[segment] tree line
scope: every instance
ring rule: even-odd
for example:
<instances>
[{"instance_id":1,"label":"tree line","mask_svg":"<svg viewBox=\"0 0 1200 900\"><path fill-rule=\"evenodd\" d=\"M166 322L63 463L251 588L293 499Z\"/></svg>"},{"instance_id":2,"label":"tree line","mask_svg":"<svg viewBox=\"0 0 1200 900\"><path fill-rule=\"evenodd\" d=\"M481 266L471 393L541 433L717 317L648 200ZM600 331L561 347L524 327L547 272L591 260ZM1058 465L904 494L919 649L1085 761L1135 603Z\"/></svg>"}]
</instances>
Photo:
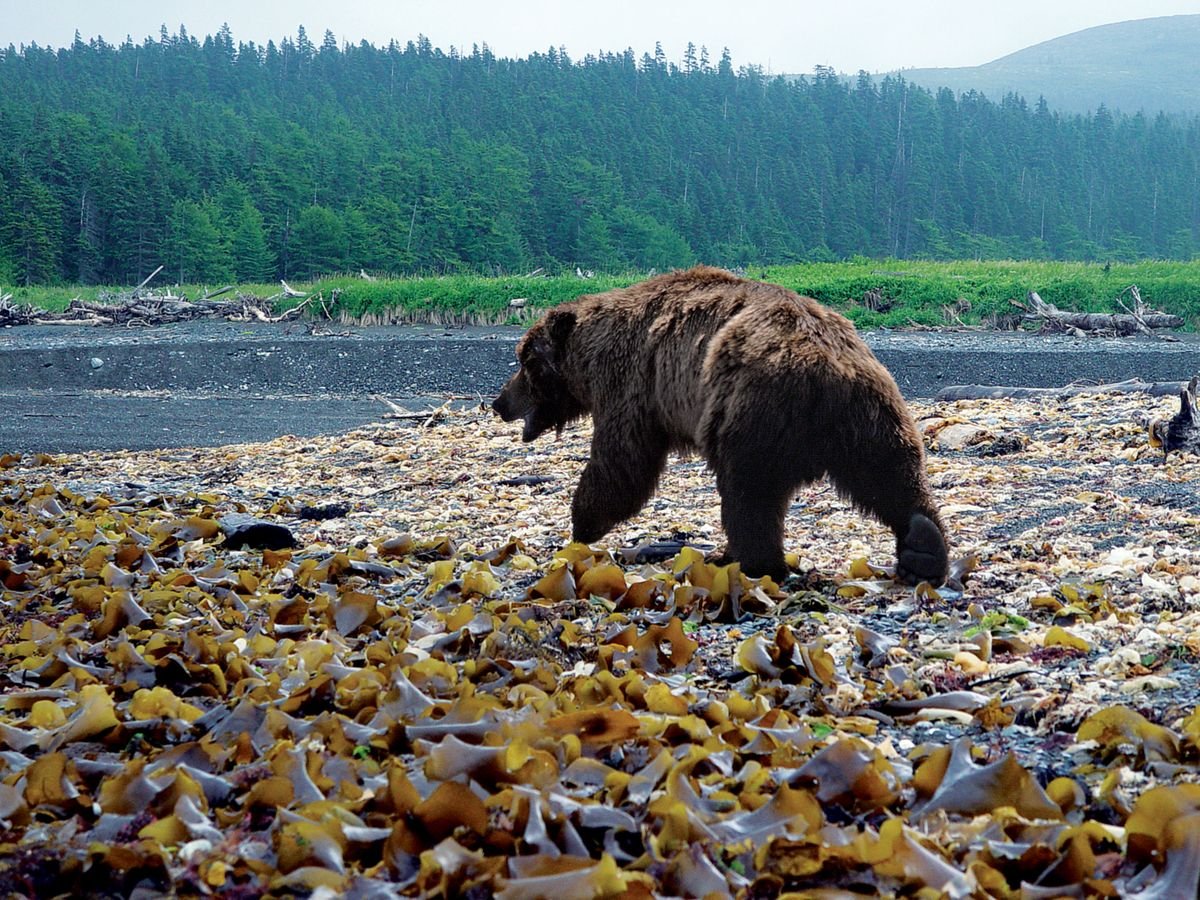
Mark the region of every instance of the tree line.
<instances>
[{"instance_id":1,"label":"tree line","mask_svg":"<svg viewBox=\"0 0 1200 900\"><path fill-rule=\"evenodd\" d=\"M829 70L787 79L690 45L681 62L629 50L574 59L558 47L520 59L497 58L486 46L442 51L423 37L405 43L340 45L330 32L316 45L304 31L275 43L235 42L228 26L202 39L163 28L158 37L112 45L98 37L58 49L33 45L0 49L0 283L132 283L162 264L178 282L264 281L337 272L520 272L535 268L659 269L702 261L732 266L869 256L906 258L1191 259L1200 236L1200 120L1159 115L1059 114L1040 100L928 91L897 78L842 77Z\"/></svg>"}]
</instances>

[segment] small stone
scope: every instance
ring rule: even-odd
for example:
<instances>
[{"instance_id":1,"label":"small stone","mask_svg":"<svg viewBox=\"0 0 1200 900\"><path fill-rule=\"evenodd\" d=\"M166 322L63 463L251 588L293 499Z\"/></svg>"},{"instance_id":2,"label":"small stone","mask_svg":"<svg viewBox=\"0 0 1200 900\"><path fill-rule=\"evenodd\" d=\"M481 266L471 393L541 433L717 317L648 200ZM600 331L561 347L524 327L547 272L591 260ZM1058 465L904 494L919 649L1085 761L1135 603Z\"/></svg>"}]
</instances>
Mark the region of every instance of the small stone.
<instances>
[{"instance_id":1,"label":"small stone","mask_svg":"<svg viewBox=\"0 0 1200 900\"><path fill-rule=\"evenodd\" d=\"M101 368L104 364L103 359L96 357L90 358L90 365L92 369L97 369Z\"/></svg>"},{"instance_id":2,"label":"small stone","mask_svg":"<svg viewBox=\"0 0 1200 900\"><path fill-rule=\"evenodd\" d=\"M217 521L225 537L225 546L231 549L243 548L280 550L299 546L294 536L285 526L240 513L230 513Z\"/></svg>"},{"instance_id":3,"label":"small stone","mask_svg":"<svg viewBox=\"0 0 1200 900\"><path fill-rule=\"evenodd\" d=\"M317 520L325 520L344 517L351 511L351 504L344 502L335 502L322 505L303 505L297 511L297 516L302 519Z\"/></svg>"}]
</instances>

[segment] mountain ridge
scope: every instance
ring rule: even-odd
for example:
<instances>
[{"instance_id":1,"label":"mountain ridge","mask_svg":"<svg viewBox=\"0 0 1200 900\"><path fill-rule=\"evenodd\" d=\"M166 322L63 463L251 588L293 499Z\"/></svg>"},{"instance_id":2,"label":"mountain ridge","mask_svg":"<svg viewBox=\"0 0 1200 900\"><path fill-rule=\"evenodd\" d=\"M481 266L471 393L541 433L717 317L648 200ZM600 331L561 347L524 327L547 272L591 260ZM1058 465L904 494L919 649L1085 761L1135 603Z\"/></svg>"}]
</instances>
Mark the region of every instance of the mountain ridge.
<instances>
[{"instance_id":1,"label":"mountain ridge","mask_svg":"<svg viewBox=\"0 0 1200 900\"><path fill-rule=\"evenodd\" d=\"M946 87L960 94L974 89L995 101L1012 92L1033 103L1043 96L1053 110L1069 113L1092 113L1101 106L1131 114L1200 114L1200 13L1139 19L1096 26L1048 40L973 67L903 69L890 73L932 90Z\"/></svg>"}]
</instances>

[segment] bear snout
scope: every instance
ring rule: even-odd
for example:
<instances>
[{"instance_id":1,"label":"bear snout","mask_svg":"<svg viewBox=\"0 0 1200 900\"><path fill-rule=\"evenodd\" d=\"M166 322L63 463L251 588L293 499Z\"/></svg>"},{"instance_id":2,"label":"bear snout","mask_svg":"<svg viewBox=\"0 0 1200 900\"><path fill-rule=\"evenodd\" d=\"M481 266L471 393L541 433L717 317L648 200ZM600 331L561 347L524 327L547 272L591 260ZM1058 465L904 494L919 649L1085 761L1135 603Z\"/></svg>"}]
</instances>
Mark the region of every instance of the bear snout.
<instances>
[{"instance_id":1,"label":"bear snout","mask_svg":"<svg viewBox=\"0 0 1200 900\"><path fill-rule=\"evenodd\" d=\"M525 417L532 411L535 405L532 398L526 377L523 369L512 376L504 386L492 404L492 409L506 422L512 422Z\"/></svg>"},{"instance_id":2,"label":"bear snout","mask_svg":"<svg viewBox=\"0 0 1200 900\"><path fill-rule=\"evenodd\" d=\"M528 413L530 404L521 397L521 393L515 390L510 383L500 393L492 404L492 408L504 422L512 422L522 418Z\"/></svg>"},{"instance_id":3,"label":"bear snout","mask_svg":"<svg viewBox=\"0 0 1200 900\"><path fill-rule=\"evenodd\" d=\"M510 410L510 406L503 393L495 399L491 405L492 410L504 421L509 422L514 421L516 417Z\"/></svg>"}]
</instances>

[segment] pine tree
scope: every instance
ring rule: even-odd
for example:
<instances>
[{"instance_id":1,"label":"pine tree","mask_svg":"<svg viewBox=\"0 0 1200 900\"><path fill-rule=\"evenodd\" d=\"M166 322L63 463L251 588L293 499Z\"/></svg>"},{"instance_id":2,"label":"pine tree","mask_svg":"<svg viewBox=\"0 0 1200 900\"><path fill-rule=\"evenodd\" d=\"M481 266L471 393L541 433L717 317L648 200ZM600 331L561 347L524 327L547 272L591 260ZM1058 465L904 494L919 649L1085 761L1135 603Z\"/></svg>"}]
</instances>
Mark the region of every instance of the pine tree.
<instances>
[{"instance_id":1,"label":"pine tree","mask_svg":"<svg viewBox=\"0 0 1200 900\"><path fill-rule=\"evenodd\" d=\"M299 277L310 278L342 271L346 268L346 235L344 226L338 214L325 206L313 205L303 210L297 218L290 247L293 261L293 269Z\"/></svg>"},{"instance_id":2,"label":"pine tree","mask_svg":"<svg viewBox=\"0 0 1200 900\"><path fill-rule=\"evenodd\" d=\"M426 37L377 48L366 42L339 48L331 33L316 48L303 29L278 43L236 45L230 28L198 41L182 29L116 47L80 36L61 50L34 46L0 49L0 261L10 278L131 283L162 262L187 280L301 274L362 268L384 271L516 270L522 266L663 267L695 259L728 264L764 263L826 255L1021 255L1099 259L1147 255L1191 258L1200 240L1200 143L1196 121L1098 110L1092 115L1058 114L1043 100L923 91L898 79L844 78L824 69L805 79L773 79L753 64L736 70L727 49L710 63L705 47L688 46L677 69L662 51L606 53L572 61L559 46L523 59L498 59L484 46L468 55L442 52Z\"/></svg>"},{"instance_id":3,"label":"pine tree","mask_svg":"<svg viewBox=\"0 0 1200 900\"><path fill-rule=\"evenodd\" d=\"M603 271L609 271L617 267L617 256L608 223L600 213L593 212L584 219L577 233L573 255L573 261L582 268Z\"/></svg>"},{"instance_id":4,"label":"pine tree","mask_svg":"<svg viewBox=\"0 0 1200 900\"><path fill-rule=\"evenodd\" d=\"M59 280L59 250L61 246L61 206L47 186L27 173L18 172L9 189L4 218L0 220L0 246L4 247L13 271L11 275L16 282L25 285L52 283Z\"/></svg>"},{"instance_id":5,"label":"pine tree","mask_svg":"<svg viewBox=\"0 0 1200 900\"><path fill-rule=\"evenodd\" d=\"M4 293L2 289L6 284L13 284L16 280L16 268L9 254L9 249L2 239L8 216L3 198L0 198L0 293Z\"/></svg>"},{"instance_id":6,"label":"pine tree","mask_svg":"<svg viewBox=\"0 0 1200 900\"><path fill-rule=\"evenodd\" d=\"M231 280L232 275L228 252L221 239L208 207L190 200L176 201L171 215L169 253L167 270L177 277L179 283L208 283Z\"/></svg>"},{"instance_id":7,"label":"pine tree","mask_svg":"<svg viewBox=\"0 0 1200 900\"><path fill-rule=\"evenodd\" d=\"M275 258L268 245L261 213L247 200L230 221L229 250L235 280L242 283L264 283L275 280Z\"/></svg>"}]
</instances>

